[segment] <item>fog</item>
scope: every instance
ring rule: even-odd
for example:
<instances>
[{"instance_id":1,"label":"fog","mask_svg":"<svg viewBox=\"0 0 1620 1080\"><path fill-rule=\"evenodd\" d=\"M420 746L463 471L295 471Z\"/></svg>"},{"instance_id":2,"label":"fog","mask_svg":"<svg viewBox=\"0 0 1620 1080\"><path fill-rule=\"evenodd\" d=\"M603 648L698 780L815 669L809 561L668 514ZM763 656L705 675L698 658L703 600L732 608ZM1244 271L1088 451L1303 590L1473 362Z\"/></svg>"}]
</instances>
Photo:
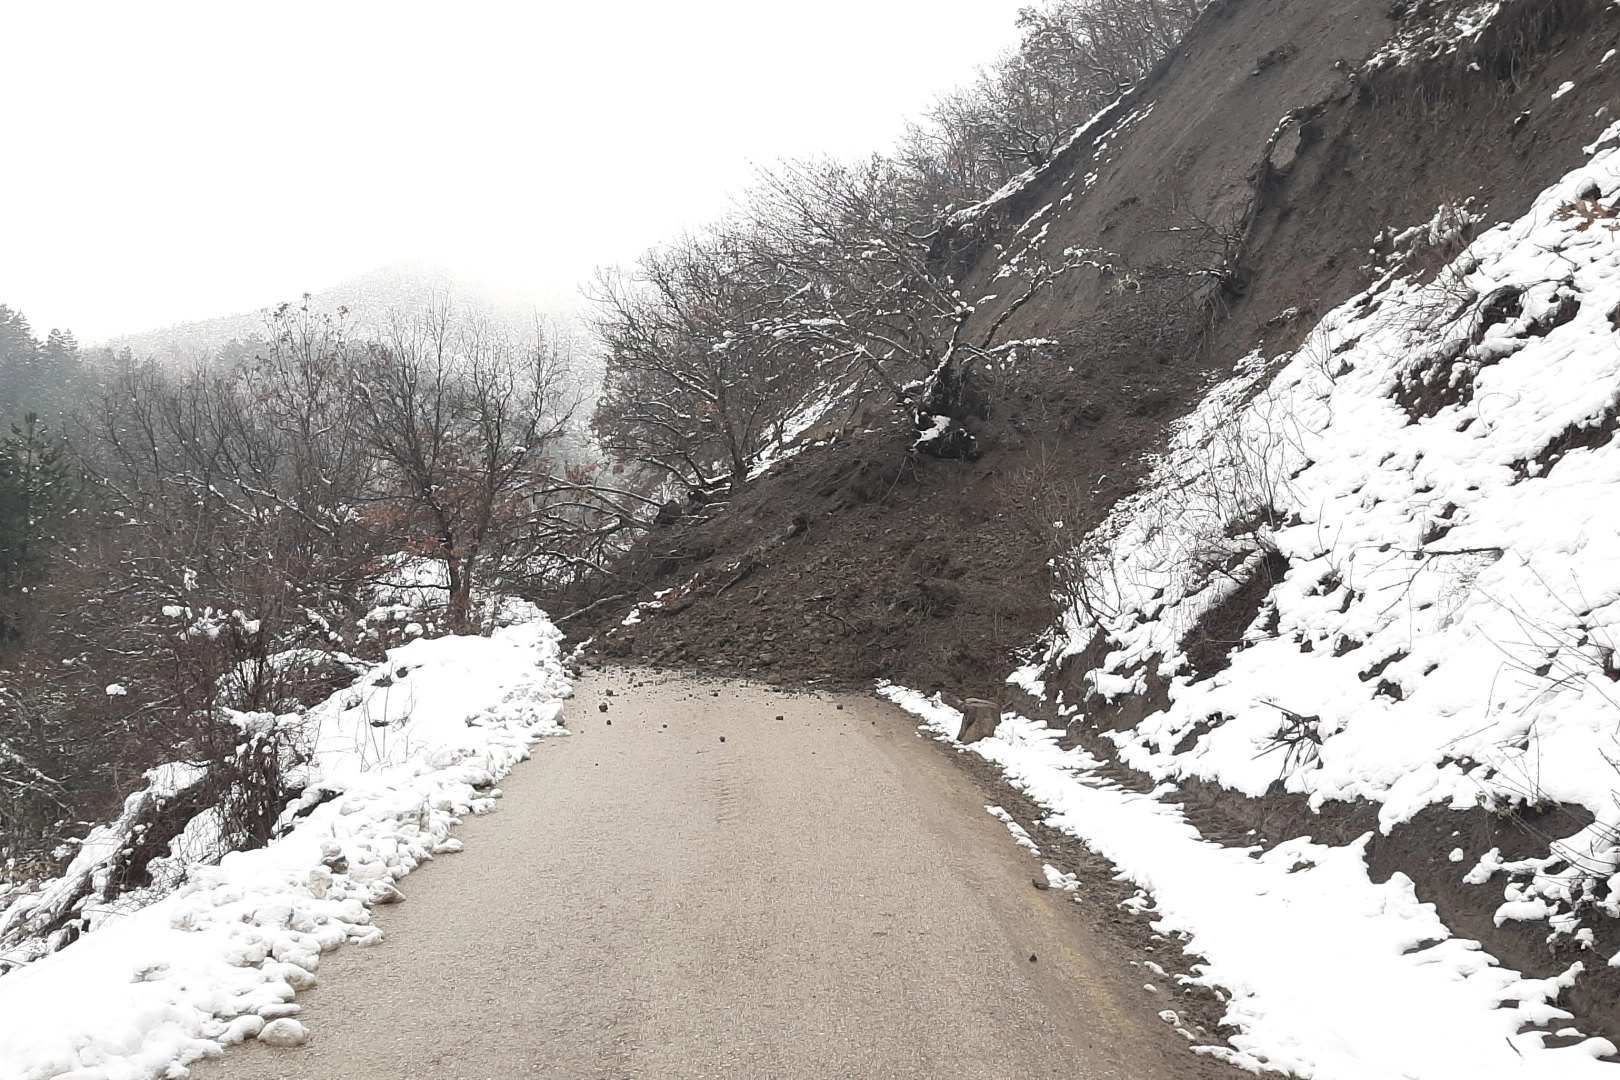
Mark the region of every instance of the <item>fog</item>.
<instances>
[{"instance_id":1,"label":"fog","mask_svg":"<svg viewBox=\"0 0 1620 1080\"><path fill-rule=\"evenodd\" d=\"M0 175L7 224L0 248L0 302L23 310L35 327L69 326L86 342L182 321L260 308L395 262L425 259L532 296L544 308L569 303L597 266L628 261L647 245L719 213L756 166L787 156L880 150L933 98L1014 41L1017 0L830 0L811 6L737 2L562 4L286 3L269 8L207 3L15 5L7 12L9 56L0 69L0 94L8 103L8 166Z\"/></svg>"}]
</instances>

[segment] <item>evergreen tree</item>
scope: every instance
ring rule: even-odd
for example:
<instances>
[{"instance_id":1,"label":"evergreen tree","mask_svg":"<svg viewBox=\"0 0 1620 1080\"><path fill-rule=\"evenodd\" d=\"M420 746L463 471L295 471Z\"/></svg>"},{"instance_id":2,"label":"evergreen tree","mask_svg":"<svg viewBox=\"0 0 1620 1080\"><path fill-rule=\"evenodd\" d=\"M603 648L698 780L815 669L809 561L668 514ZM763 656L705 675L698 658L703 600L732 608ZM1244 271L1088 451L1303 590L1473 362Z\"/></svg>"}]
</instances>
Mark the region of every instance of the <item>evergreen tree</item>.
<instances>
[{"instance_id":1,"label":"evergreen tree","mask_svg":"<svg viewBox=\"0 0 1620 1080\"><path fill-rule=\"evenodd\" d=\"M51 329L43 342L35 338L31 327L22 313L0 304L0 424L19 421L25 413L32 412L56 422L68 411L81 380L82 363L79 345L70 330Z\"/></svg>"},{"instance_id":2,"label":"evergreen tree","mask_svg":"<svg viewBox=\"0 0 1620 1080\"><path fill-rule=\"evenodd\" d=\"M79 347L75 337L71 331L53 328L49 331L42 351L43 357L49 365L60 366L76 365L79 360Z\"/></svg>"},{"instance_id":3,"label":"evergreen tree","mask_svg":"<svg viewBox=\"0 0 1620 1080\"><path fill-rule=\"evenodd\" d=\"M28 609L34 606L28 599L48 580L53 554L64 543L66 527L78 501L80 488L62 441L53 435L34 413L29 413L0 444L0 642L18 638Z\"/></svg>"},{"instance_id":4,"label":"evergreen tree","mask_svg":"<svg viewBox=\"0 0 1620 1080\"><path fill-rule=\"evenodd\" d=\"M24 314L0 304L0 422L18 415L25 407L25 398L31 393L41 348Z\"/></svg>"}]
</instances>

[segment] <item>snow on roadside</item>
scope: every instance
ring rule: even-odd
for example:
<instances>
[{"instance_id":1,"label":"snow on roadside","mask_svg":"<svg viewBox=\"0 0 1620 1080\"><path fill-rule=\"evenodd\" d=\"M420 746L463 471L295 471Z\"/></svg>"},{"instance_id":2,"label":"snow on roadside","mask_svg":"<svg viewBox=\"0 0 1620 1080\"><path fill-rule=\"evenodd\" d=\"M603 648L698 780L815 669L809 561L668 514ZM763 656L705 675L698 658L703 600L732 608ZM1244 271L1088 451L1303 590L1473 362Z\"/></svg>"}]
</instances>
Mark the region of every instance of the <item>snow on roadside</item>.
<instances>
[{"instance_id":1,"label":"snow on roadside","mask_svg":"<svg viewBox=\"0 0 1620 1080\"><path fill-rule=\"evenodd\" d=\"M1461 851L1457 878L1502 886L1497 922L1538 920L1585 952L1588 967L1620 964L1620 955L1598 951L1592 926L1620 917L1620 804L1614 795L1620 750L1620 533L1613 498L1620 485L1620 149L1598 149L1620 131L1613 127L1588 149L1598 153L1545 191L1522 218L1486 231L1430 280L1415 279L1398 264L1370 289L1326 315L1298 351L1277 357L1251 356L1180 425L1141 490L1120 504L1063 570L1081 596L1016 683L1040 698L1052 679L1059 713L1117 745L1119 761L1159 782L1194 777L1258 798L1276 781L1317 807L1330 800L1376 802L1385 834L1430 806L1481 807L1506 817L1561 803L1585 807L1592 824L1573 835L1550 837L1545 854L1505 863L1496 849ZM1156 680L1163 697L1134 727L1107 732L1084 711L1131 693L1146 696ZM1264 586L1255 611L1222 607L1253 583ZM1211 640L1230 651L1211 660Z\"/></svg>"},{"instance_id":2,"label":"snow on roadside","mask_svg":"<svg viewBox=\"0 0 1620 1080\"><path fill-rule=\"evenodd\" d=\"M347 942L365 944L381 940L369 909L401 898L394 883L433 856L462 849L449 832L463 814L488 812L499 792L494 787L542 736L566 733L557 721L571 686L558 656L561 634L534 608L527 619L489 636L416 640L397 649L355 686L339 692L308 714L318 728L308 791L292 831L266 848L226 855L217 866L193 865L178 892L82 938L62 950L0 979L0 1080L37 1080L60 1076L122 1080L185 1075L185 1064L220 1054L224 1046L253 1038L294 1045L307 1035L297 1020L296 991L313 986L321 955Z\"/></svg>"},{"instance_id":3,"label":"snow on roadside","mask_svg":"<svg viewBox=\"0 0 1620 1080\"><path fill-rule=\"evenodd\" d=\"M1544 1033L1519 1029L1569 1017L1552 1003L1565 979L1533 980L1500 966L1473 942L1454 938L1399 872L1382 885L1369 881L1363 855L1365 841L1334 848L1298 838L1267 850L1226 848L1202 839L1177 806L1118 786L1094 773L1100 763L1081 749L1061 750L1057 732L1009 711L994 736L964 748L1001 767L1010 782L1050 811L1045 823L1076 836L1116 865L1124 877L1153 894L1156 932L1181 937L1186 952L1199 959L1182 983L1214 987L1229 997L1224 1023L1236 1028L1229 1045L1194 1048L1253 1071L1279 1070L1318 1080L1444 1080L1496 1076L1573 1080L1615 1077L1617 1068L1595 1058L1616 1049L1605 1038L1565 1047L1543 1049ZM941 741L954 742L962 717L958 711L901 685L880 684L879 693L923 719L922 728Z\"/></svg>"}]
</instances>

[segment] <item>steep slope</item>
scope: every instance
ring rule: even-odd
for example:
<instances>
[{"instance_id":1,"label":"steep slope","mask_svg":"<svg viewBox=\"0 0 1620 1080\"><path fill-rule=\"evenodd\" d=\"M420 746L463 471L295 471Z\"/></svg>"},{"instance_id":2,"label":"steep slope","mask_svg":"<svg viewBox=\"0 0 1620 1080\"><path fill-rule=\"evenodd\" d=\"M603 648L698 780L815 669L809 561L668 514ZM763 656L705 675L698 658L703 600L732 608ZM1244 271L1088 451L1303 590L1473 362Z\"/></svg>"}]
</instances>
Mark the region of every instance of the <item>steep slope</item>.
<instances>
[{"instance_id":1,"label":"steep slope","mask_svg":"<svg viewBox=\"0 0 1620 1080\"><path fill-rule=\"evenodd\" d=\"M1609 146L1548 189L1521 219L1489 230L1429 280L1399 268L1323 318L1297 350L1255 353L1180 425L1142 490L1121 503L1064 570L1076 599L1039 661L1015 675L1068 746L1081 746L1152 782L1177 785L1206 834L1265 847L1306 834L1366 846L1374 879L1406 874L1454 932L1485 941L1491 954L1534 977L1566 980L1563 1000L1589 1032L1620 1036L1619 810L1614 792L1620 749L1616 631L1620 616L1617 419L1620 415L1620 156L1618 124L1592 145Z\"/></svg>"},{"instance_id":2,"label":"steep slope","mask_svg":"<svg viewBox=\"0 0 1620 1080\"><path fill-rule=\"evenodd\" d=\"M1607 6L1585 0L1506 4L1477 36L1461 36L1455 20L1480 5L1234 0L1209 9L1179 51L1042 169L953 220L936 254L957 267L988 325L1012 297L995 298L997 273L1033 246L1085 263L1009 318L1001 339L1031 342L995 370L975 373L990 401L989 419L973 422L985 453L975 462L945 462L909 454L910 436L876 400L857 402L812 444L715 514L712 509L656 531L636 555L632 588L675 591L607 643L616 653L682 662L712 661L800 678L890 676L916 685L982 693L995 686L1055 616L1050 560L1095 526L1142 475L1142 458L1217 376L1264 341L1275 350L1295 344L1320 314L1367 285L1399 231L1442 215L1470 221L1455 236L1516 215L1571 165L1602 124L1591 116L1620 79L1620 65L1597 65L1620 29ZM1581 70L1577 89L1554 99L1551 92Z\"/></svg>"}]
</instances>

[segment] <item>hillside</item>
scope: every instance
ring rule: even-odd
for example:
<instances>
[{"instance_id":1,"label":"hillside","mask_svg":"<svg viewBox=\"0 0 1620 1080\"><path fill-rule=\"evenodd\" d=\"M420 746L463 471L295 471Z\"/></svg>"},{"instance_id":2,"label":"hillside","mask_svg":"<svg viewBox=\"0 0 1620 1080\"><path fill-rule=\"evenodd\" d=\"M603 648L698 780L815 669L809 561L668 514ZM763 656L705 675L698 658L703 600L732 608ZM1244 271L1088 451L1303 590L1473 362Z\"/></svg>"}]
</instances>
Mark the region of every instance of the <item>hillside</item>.
<instances>
[{"instance_id":1,"label":"hillside","mask_svg":"<svg viewBox=\"0 0 1620 1080\"><path fill-rule=\"evenodd\" d=\"M332 315L343 307L357 327L374 328L392 312L415 313L436 302L450 301L473 309L496 324L520 333L531 330L536 318L560 318L572 329L572 320L580 302L576 296L528 296L430 263L404 263L383 267L311 294L309 301L312 310ZM135 355L182 360L208 354L233 341L248 341L263 337L267 328L263 309L124 335L102 343L116 350L128 347ZM266 298L265 309L277 303L298 301L296 296Z\"/></svg>"},{"instance_id":2,"label":"hillside","mask_svg":"<svg viewBox=\"0 0 1620 1080\"><path fill-rule=\"evenodd\" d=\"M1466 48L1425 64L1380 62L1393 43L1419 36L1425 21L1370 3L1229 3L1209 9L1179 52L1047 166L979 208L960 214L937 246L982 296L1023 248L1098 252L1097 266L1067 275L1008 319L1003 338L1031 342L1013 361L980 375L991 408L974 426L984 455L968 464L909 454L912 434L871 399L856 402L817 440L735 501L731 513L658 531L641 552L657 586L683 583L651 651L620 634L616 649L670 659L704 650L786 676L903 676L917 685L966 691L996 684L1052 619L1049 559L1101 522L1116 499L1133 490L1168 424L1193 406L1213 380L1263 343L1274 352L1298 343L1324 312L1371 283L1399 233L1447 214L1468 216L1467 232L1517 217L1546 186L1576 163L1603 123L1590 115L1612 90L1616 69L1598 66L1615 28L1600 4L1515 5ZM747 557L748 587L713 594L738 572L724 569L771 537L792 532L786 558ZM804 624L810 647L756 648ZM1551 92L1579 72L1579 89L1554 100ZM1001 311L981 302L978 321L993 322ZM855 564L863 570L858 589L847 578Z\"/></svg>"},{"instance_id":3,"label":"hillside","mask_svg":"<svg viewBox=\"0 0 1620 1080\"><path fill-rule=\"evenodd\" d=\"M1433 961L1471 992L1509 1002L1474 1067L1510 1067L1527 1050L1569 1045L1534 1066L1554 1071L1611 1051L1620 1034L1612 903L1615 828L1611 617L1614 360L1616 163L1604 149L1619 73L1620 19L1603 3L1230 2L1209 7L1179 50L1039 169L951 221L933 249L978 300L981 327L1008 312L995 284L1022 260L1062 252L1085 264L1006 317L1004 338L1023 344L974 380L988 405L966 422L983 453L969 461L915 454L913 429L873 400L857 402L728 504L658 528L634 555L641 603L590 626L605 653L780 679L893 684L1000 701L1008 722L979 748L1049 813L1151 892L1192 856L1182 834L1136 848L1069 806L1086 777L1173 800L1199 847L1281 864L1299 903L1321 902L1311 867L1354 864L1368 903L1409 904L1389 934L1367 944L1398 958L1366 978ZM1229 1009L1241 1066L1279 1065L1309 1075L1354 1075L1369 1062L1281 1046L1275 1003L1302 987L1222 954L1205 879L1159 898L1194 953L1258 998ZM1399 1004L1355 981L1367 1024L1391 1023ZM949 737L960 715L907 698L929 717ZM1463 957L1471 938L1506 968Z\"/></svg>"}]
</instances>

